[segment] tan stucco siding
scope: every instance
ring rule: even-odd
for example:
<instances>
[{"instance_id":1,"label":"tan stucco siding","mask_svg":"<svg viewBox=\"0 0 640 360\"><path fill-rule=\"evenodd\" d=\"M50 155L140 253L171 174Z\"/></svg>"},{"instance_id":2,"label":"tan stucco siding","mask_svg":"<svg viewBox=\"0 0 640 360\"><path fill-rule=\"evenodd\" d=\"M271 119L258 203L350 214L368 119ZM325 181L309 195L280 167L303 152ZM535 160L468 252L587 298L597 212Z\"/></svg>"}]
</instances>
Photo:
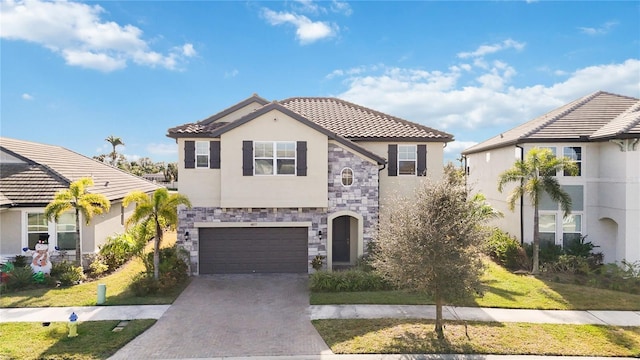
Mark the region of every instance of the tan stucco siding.
<instances>
[{"instance_id":1,"label":"tan stucco siding","mask_svg":"<svg viewBox=\"0 0 640 360\"><path fill-rule=\"evenodd\" d=\"M220 207L221 191L221 173L220 169L196 168L185 169L184 164L185 153L184 151L185 141L217 141L217 139L197 138L180 138L178 141L178 152L179 156L178 163L179 180L178 191L182 194L188 197L194 207Z\"/></svg>"},{"instance_id":2,"label":"tan stucco siding","mask_svg":"<svg viewBox=\"0 0 640 360\"><path fill-rule=\"evenodd\" d=\"M12 256L21 253L22 244L21 219L22 214L21 211L3 210L0 213L0 256Z\"/></svg>"},{"instance_id":3,"label":"tan stucco siding","mask_svg":"<svg viewBox=\"0 0 640 360\"><path fill-rule=\"evenodd\" d=\"M379 172L380 194L380 204L381 208L388 204L390 200L399 197L409 197L421 183L427 179L436 181L441 179L443 174L443 143L422 143L374 142L357 142L357 144L370 151L386 159L388 158L388 144L415 145L427 145L427 177L422 177L415 175L411 175L389 176L387 168Z\"/></svg>"},{"instance_id":4,"label":"tan stucco siding","mask_svg":"<svg viewBox=\"0 0 640 360\"><path fill-rule=\"evenodd\" d=\"M327 207L328 199L327 180L328 162L327 158L328 148L328 141L327 136L277 111L272 111L221 135L221 197L220 206L224 208L255 207L275 208L280 207ZM283 175L271 175L243 176L242 161L242 141L307 141L307 176Z\"/></svg>"},{"instance_id":5,"label":"tan stucco siding","mask_svg":"<svg viewBox=\"0 0 640 360\"><path fill-rule=\"evenodd\" d=\"M249 114L258 109L265 106L257 102L252 102L252 103L239 109L224 116L216 120L216 123L221 122L232 122L244 116Z\"/></svg>"},{"instance_id":6,"label":"tan stucco siding","mask_svg":"<svg viewBox=\"0 0 640 360\"><path fill-rule=\"evenodd\" d=\"M135 208L135 204L130 204L126 210L123 219L122 215L121 202L112 202L110 211L108 213L95 216L94 217L89 226L83 226L83 252L87 253L96 252L100 249L98 248L105 243L106 238L115 234L120 234L124 233L126 220L131 216L133 211Z\"/></svg>"}]
</instances>

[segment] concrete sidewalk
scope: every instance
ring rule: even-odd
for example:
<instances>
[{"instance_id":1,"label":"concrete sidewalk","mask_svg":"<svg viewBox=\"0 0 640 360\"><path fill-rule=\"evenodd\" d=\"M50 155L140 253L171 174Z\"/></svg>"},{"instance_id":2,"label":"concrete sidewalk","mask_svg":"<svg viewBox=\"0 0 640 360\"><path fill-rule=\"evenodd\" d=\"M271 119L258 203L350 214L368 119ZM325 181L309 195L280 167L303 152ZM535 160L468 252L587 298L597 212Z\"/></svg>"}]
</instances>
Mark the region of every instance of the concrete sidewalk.
<instances>
[{"instance_id":1,"label":"concrete sidewalk","mask_svg":"<svg viewBox=\"0 0 640 360\"><path fill-rule=\"evenodd\" d=\"M23 308L6 308L0 309L0 322L64 322L69 321L69 317L73 311L78 317L78 321L123 320L146 319L159 319L171 305L133 305L131 306L113 306L59 307Z\"/></svg>"},{"instance_id":2,"label":"concrete sidewalk","mask_svg":"<svg viewBox=\"0 0 640 360\"><path fill-rule=\"evenodd\" d=\"M445 306L443 310L443 317L448 320L460 320L494 322L511 322L565 324L590 324L624 326L640 326L640 311L613 311L595 310L581 311L559 310L536 310ZM144 319L159 319L171 305L133 305L129 306L56 307L32 308L8 308L0 309L0 322L51 322L68 321L70 314L74 311L78 316L78 321L121 320ZM322 319L353 319L392 318L435 319L435 306L431 305L313 305L308 308L307 312L311 320Z\"/></svg>"},{"instance_id":3,"label":"concrete sidewalk","mask_svg":"<svg viewBox=\"0 0 640 360\"><path fill-rule=\"evenodd\" d=\"M594 310L582 311L560 310L540 310L462 307L444 306L443 311L443 317L447 320L462 320L492 322L512 322L535 323L564 324L589 324L627 326L640 326L640 311L599 311ZM313 305L309 307L311 319L351 319L392 318L435 319L435 305Z\"/></svg>"}]
</instances>

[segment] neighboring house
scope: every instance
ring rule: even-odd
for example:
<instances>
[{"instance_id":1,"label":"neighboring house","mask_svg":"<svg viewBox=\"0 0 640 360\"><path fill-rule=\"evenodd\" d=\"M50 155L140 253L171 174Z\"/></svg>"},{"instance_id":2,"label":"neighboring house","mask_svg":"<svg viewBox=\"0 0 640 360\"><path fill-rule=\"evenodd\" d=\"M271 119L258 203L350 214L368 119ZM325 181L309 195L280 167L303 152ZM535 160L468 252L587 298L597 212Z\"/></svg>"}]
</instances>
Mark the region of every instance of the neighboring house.
<instances>
[{"instance_id":1,"label":"neighboring house","mask_svg":"<svg viewBox=\"0 0 640 360\"><path fill-rule=\"evenodd\" d=\"M440 179L443 169L443 148L453 137L449 134L335 98L292 98L277 102L270 102L256 95L203 120L169 129L167 136L176 139L179 150L180 193L189 197L193 206L190 210L183 208L179 211L178 242L191 253L191 271L197 274L263 272L282 272L305 273L311 270L310 261L317 255L326 256L325 265L329 270L336 266L353 264L374 237L380 216L387 201L400 195L407 195L425 178Z\"/></svg>"},{"instance_id":2,"label":"neighboring house","mask_svg":"<svg viewBox=\"0 0 640 360\"><path fill-rule=\"evenodd\" d=\"M134 209L133 204L126 209L122 207L122 198L131 191L138 190L146 192L153 192L158 186L148 181L120 170L111 166L61 147L0 137L0 255L3 260L23 253L21 249L26 247L33 249L40 236L49 235L50 248L57 246L66 252L69 258L75 257L75 212L69 212L62 215L57 223L44 218L44 209L58 190L67 189L70 183L83 177L93 177L94 185L88 192L104 194L111 202L111 210L107 213L94 216L90 224L86 225L84 219L80 219L81 227L80 231L84 254L96 252L107 237L117 232L124 233L124 222Z\"/></svg>"},{"instance_id":3,"label":"neighboring house","mask_svg":"<svg viewBox=\"0 0 640 360\"><path fill-rule=\"evenodd\" d=\"M546 196L541 200L539 229L542 241L563 245L572 239L587 236L586 240L598 246L596 250L602 252L606 262L640 260L640 99L600 91L579 99L463 151L465 157L469 185L473 190L484 193L490 203L506 216L498 221L500 228L530 243L533 237L533 209L528 199L513 212L509 211L505 200L512 188L507 188L502 194L497 191L498 175L509 168L529 150L534 147L550 148L557 156L566 156L576 161L581 172L575 177L560 173L556 175L561 185L572 197L572 215L564 219L557 203Z\"/></svg>"}]
</instances>

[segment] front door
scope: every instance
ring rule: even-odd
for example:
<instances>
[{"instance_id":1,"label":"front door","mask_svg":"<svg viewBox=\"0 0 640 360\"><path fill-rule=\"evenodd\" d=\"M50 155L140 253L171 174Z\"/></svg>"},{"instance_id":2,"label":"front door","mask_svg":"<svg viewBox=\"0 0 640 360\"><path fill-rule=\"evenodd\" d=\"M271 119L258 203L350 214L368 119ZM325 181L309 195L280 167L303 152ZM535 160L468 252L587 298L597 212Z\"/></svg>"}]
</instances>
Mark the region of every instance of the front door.
<instances>
[{"instance_id":1,"label":"front door","mask_svg":"<svg viewBox=\"0 0 640 360\"><path fill-rule=\"evenodd\" d=\"M350 262L350 216L341 216L333 219L332 231L333 235L332 244L332 262Z\"/></svg>"}]
</instances>

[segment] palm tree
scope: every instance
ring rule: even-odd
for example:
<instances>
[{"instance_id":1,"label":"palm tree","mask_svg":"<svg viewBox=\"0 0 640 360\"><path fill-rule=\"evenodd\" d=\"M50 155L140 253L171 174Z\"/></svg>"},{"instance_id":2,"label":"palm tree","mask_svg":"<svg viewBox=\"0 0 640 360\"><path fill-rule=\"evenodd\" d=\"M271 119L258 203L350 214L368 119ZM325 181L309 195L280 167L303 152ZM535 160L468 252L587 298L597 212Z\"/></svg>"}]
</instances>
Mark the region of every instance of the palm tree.
<instances>
[{"instance_id":1,"label":"palm tree","mask_svg":"<svg viewBox=\"0 0 640 360\"><path fill-rule=\"evenodd\" d=\"M112 165L116 165L117 154L116 149L117 146L120 145L124 146L125 145L121 138L119 137L115 137L111 135L104 140L108 142L112 145L112 151L110 155L112 159Z\"/></svg>"},{"instance_id":2,"label":"palm tree","mask_svg":"<svg viewBox=\"0 0 640 360\"><path fill-rule=\"evenodd\" d=\"M546 192L551 199L559 203L565 217L571 213L571 197L561 187L555 175L559 171L564 171L569 174L577 174L579 168L569 157L558 158L548 148L532 148L525 156L525 160L518 160L512 167L499 175L498 191L502 192L506 184L513 182L518 183L507 198L510 211L514 210L516 201L525 195L529 197L534 209L533 262L532 273L537 274L539 270L539 205L542 195Z\"/></svg>"},{"instance_id":3,"label":"palm tree","mask_svg":"<svg viewBox=\"0 0 640 360\"><path fill-rule=\"evenodd\" d=\"M92 178L86 177L77 180L71 183L68 189L61 190L56 193L53 200L45 207L45 217L57 221L62 214L68 211L75 210L76 234L76 260L77 266L82 266L82 242L80 236L80 213L82 213L87 225L88 225L94 216L110 210L110 202L104 195L88 193L87 188L94 185Z\"/></svg>"},{"instance_id":4,"label":"palm tree","mask_svg":"<svg viewBox=\"0 0 640 360\"><path fill-rule=\"evenodd\" d=\"M159 188L154 193L149 195L141 191L134 191L126 195L123 201L123 206L127 207L131 203L135 203L136 207L132 215L127 221L127 226L133 224L142 223L147 224L150 222L155 225L154 248L153 262L154 268L154 279L159 280L159 250L163 235L163 227L168 227L172 228L176 226L178 221L177 209L178 205L185 205L190 208L191 204L189 200L186 196L176 193L170 194L166 188Z\"/></svg>"}]
</instances>

